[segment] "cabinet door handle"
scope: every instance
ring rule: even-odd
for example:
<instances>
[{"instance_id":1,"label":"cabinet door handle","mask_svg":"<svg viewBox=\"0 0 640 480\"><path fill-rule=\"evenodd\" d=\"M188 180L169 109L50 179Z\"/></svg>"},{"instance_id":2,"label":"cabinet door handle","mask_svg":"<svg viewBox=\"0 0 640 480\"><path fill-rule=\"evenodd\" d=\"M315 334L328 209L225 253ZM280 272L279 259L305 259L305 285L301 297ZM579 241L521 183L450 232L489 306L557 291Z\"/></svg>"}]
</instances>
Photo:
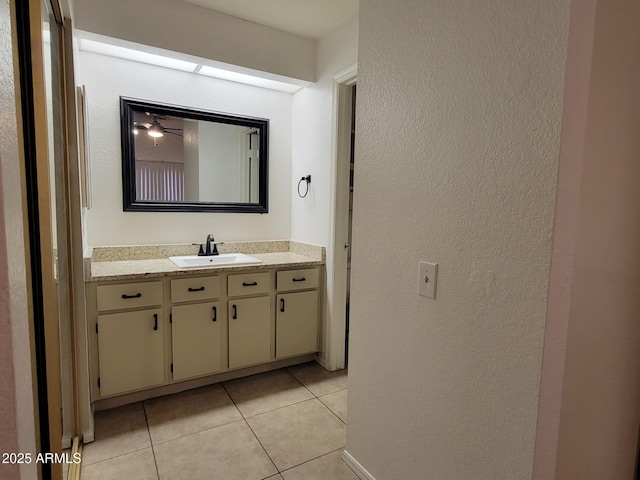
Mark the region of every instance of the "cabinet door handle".
<instances>
[{"instance_id":1,"label":"cabinet door handle","mask_svg":"<svg viewBox=\"0 0 640 480\"><path fill-rule=\"evenodd\" d=\"M232 306L233 315L232 313L232 319L237 319L237 308L235 304L233 305Z\"/></svg>"},{"instance_id":2,"label":"cabinet door handle","mask_svg":"<svg viewBox=\"0 0 640 480\"><path fill-rule=\"evenodd\" d=\"M205 287L203 285L202 287L196 288L189 287L188 290L190 292L204 291L205 289Z\"/></svg>"},{"instance_id":3,"label":"cabinet door handle","mask_svg":"<svg viewBox=\"0 0 640 480\"><path fill-rule=\"evenodd\" d=\"M281 312L285 312L285 301L282 297L282 299L280 299L280 310Z\"/></svg>"},{"instance_id":4,"label":"cabinet door handle","mask_svg":"<svg viewBox=\"0 0 640 480\"><path fill-rule=\"evenodd\" d=\"M122 299L126 299L141 298L142 294L140 293L136 293L138 294L132 295L123 294L121 297Z\"/></svg>"},{"instance_id":5,"label":"cabinet door handle","mask_svg":"<svg viewBox=\"0 0 640 480\"><path fill-rule=\"evenodd\" d=\"M215 306L213 306L213 316L212 321L215 322L217 321L217 307Z\"/></svg>"},{"instance_id":6,"label":"cabinet door handle","mask_svg":"<svg viewBox=\"0 0 640 480\"><path fill-rule=\"evenodd\" d=\"M252 283L243 282L242 285L245 286L256 286L259 284L256 282L250 282Z\"/></svg>"},{"instance_id":7,"label":"cabinet door handle","mask_svg":"<svg viewBox=\"0 0 640 480\"><path fill-rule=\"evenodd\" d=\"M295 282L302 282L306 281L306 278L304 277L300 278L293 278L292 281Z\"/></svg>"},{"instance_id":8,"label":"cabinet door handle","mask_svg":"<svg viewBox=\"0 0 640 480\"><path fill-rule=\"evenodd\" d=\"M158 314L154 314L154 325L153 330L156 331L158 330Z\"/></svg>"}]
</instances>

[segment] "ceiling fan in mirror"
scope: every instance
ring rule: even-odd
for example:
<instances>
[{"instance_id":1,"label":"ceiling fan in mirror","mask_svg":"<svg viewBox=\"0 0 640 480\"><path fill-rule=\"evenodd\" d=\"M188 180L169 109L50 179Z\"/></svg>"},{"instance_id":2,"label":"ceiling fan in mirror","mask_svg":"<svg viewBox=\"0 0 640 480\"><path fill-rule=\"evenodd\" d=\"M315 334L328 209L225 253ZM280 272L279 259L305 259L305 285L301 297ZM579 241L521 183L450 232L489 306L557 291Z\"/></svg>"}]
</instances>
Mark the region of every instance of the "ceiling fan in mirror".
<instances>
[{"instance_id":1,"label":"ceiling fan in mirror","mask_svg":"<svg viewBox=\"0 0 640 480\"><path fill-rule=\"evenodd\" d=\"M164 121L168 120L168 117L161 116L145 112L144 115L152 120L151 123L147 122L134 121L133 131L134 135L138 135L139 131L146 131L148 135L154 138L161 138L165 133L182 137L182 128L175 128L164 126L159 122L159 119Z\"/></svg>"}]
</instances>

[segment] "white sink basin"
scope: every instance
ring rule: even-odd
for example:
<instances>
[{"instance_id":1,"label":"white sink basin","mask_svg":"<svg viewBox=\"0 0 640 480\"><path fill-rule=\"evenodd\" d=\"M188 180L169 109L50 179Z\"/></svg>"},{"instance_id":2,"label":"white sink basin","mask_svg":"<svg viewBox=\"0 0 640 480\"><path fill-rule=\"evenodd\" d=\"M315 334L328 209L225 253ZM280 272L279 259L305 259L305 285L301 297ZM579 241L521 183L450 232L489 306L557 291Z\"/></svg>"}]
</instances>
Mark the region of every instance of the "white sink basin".
<instances>
[{"instance_id":1,"label":"white sink basin","mask_svg":"<svg viewBox=\"0 0 640 480\"><path fill-rule=\"evenodd\" d=\"M261 261L253 257L240 253L227 253L229 254L224 254L208 256L200 256L196 255L186 256L174 256L168 258L177 266L183 268L187 268L232 265L251 264L256 264L261 263Z\"/></svg>"}]
</instances>

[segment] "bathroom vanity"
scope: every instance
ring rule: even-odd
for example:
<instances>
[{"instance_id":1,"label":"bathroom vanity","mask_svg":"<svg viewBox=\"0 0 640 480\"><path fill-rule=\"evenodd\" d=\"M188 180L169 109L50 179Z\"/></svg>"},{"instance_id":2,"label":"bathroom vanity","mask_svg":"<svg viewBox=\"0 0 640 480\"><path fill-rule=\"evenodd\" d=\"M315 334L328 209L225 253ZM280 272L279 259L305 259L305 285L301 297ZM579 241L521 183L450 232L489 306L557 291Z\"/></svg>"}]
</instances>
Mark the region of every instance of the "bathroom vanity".
<instances>
[{"instance_id":1,"label":"bathroom vanity","mask_svg":"<svg viewBox=\"0 0 640 480\"><path fill-rule=\"evenodd\" d=\"M194 248L189 245L146 247L106 247L94 250L86 263L87 326L90 354L91 398L104 408L311 360L319 348L324 249L292 242L251 242L225 245L226 251L247 251L260 260L260 264L189 268L178 268L167 258Z\"/></svg>"}]
</instances>

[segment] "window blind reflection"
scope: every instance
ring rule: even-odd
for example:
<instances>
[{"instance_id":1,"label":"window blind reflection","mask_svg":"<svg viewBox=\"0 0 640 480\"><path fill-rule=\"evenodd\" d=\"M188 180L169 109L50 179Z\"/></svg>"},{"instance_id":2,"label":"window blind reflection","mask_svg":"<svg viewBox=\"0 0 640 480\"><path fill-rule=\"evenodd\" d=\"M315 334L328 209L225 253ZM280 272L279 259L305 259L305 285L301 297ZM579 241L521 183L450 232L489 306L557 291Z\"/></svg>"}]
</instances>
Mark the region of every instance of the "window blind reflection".
<instances>
[{"instance_id":1,"label":"window blind reflection","mask_svg":"<svg viewBox=\"0 0 640 480\"><path fill-rule=\"evenodd\" d=\"M136 160L136 189L138 201L149 201L180 202L184 201L184 163L148 161L144 160Z\"/></svg>"}]
</instances>

